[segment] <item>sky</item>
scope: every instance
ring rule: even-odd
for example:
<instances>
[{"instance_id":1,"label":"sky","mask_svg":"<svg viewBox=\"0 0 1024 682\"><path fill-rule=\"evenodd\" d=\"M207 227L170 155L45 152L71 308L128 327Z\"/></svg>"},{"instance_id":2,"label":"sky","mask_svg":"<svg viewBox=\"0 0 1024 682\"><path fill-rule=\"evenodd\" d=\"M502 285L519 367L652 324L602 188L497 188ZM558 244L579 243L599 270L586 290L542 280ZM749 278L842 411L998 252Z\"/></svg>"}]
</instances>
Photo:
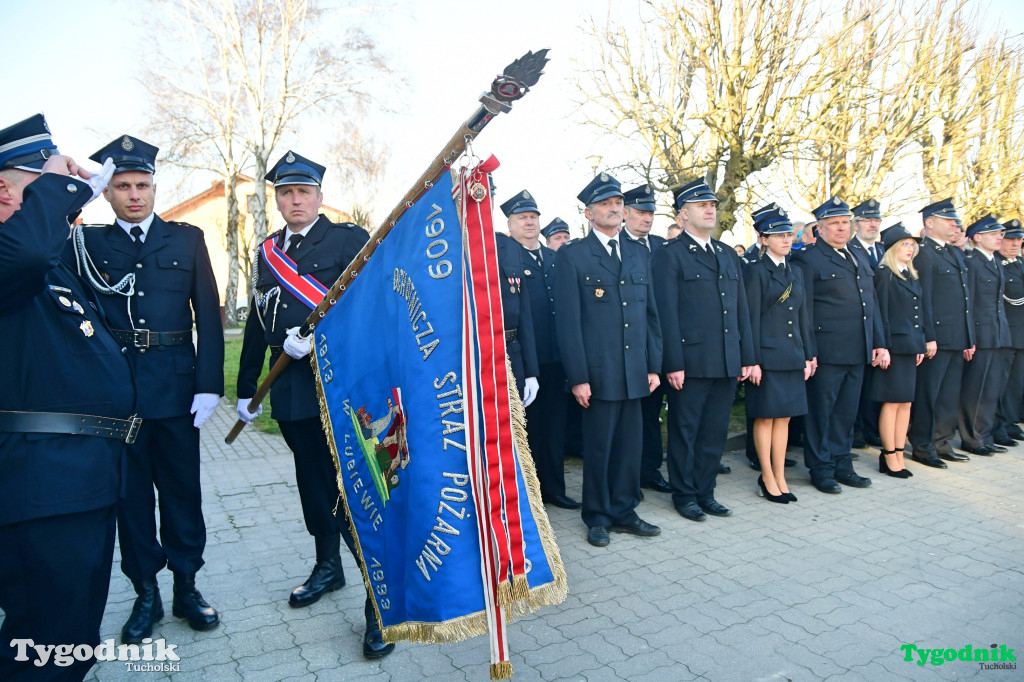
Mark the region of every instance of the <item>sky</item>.
<instances>
[{"instance_id":1,"label":"sky","mask_svg":"<svg viewBox=\"0 0 1024 682\"><path fill-rule=\"evenodd\" d=\"M507 113L495 118L473 144L478 158L494 154L502 164L495 174L498 204L525 188L537 198L543 226L557 215L575 227L582 224L582 207L574 197L596 173L624 159L628 147L583 125L573 100L575 60L586 59L589 45L578 25L591 11L611 16L635 6L630 2L584 2L580 0L525 0L498 2L382 0L385 6L365 19L404 84L391 86L386 97L394 113L370 112L372 125L390 146L385 180L379 186L374 216L381 221L478 105L478 98L504 66L529 50L550 48L549 63L538 84ZM19 58L7 61L5 97L0 98L0 128L38 112L44 113L60 150L80 161L123 133L140 136L152 108L140 83L147 38L138 21L139 11L155 11L139 0L51 0L5 7L5 52ZM295 131L272 156L271 164L290 148L311 159L324 161L330 141L309 127ZM1013 0L979 3L994 26L1024 27L1024 3ZM157 212L206 187L215 177L193 178L188 186L174 190L173 173L160 176L170 179L158 188ZM325 202L344 210L358 200L325 178ZM113 215L101 199L85 209L87 221L109 222ZM627 189L639 182L638 177L619 177ZM654 229L662 234L668 219L658 217Z\"/></svg>"}]
</instances>

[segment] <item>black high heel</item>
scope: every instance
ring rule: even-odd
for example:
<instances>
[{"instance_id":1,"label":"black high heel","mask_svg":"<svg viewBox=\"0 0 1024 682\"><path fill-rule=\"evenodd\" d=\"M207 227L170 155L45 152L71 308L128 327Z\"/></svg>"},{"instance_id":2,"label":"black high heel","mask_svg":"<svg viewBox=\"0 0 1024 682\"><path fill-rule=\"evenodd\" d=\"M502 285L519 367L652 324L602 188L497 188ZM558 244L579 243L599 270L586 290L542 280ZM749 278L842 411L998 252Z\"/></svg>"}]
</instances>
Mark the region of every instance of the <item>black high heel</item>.
<instances>
[{"instance_id":1,"label":"black high heel","mask_svg":"<svg viewBox=\"0 0 1024 682\"><path fill-rule=\"evenodd\" d=\"M759 476L757 482L759 487L758 494L759 496L767 498L771 502L786 504L790 501L786 494L773 495L768 492L763 481L763 476Z\"/></svg>"},{"instance_id":2,"label":"black high heel","mask_svg":"<svg viewBox=\"0 0 1024 682\"><path fill-rule=\"evenodd\" d=\"M904 467L902 471L906 472L906 477L908 478L913 476L914 475L908 468ZM896 449L897 453L905 451L906 445Z\"/></svg>"},{"instance_id":3,"label":"black high heel","mask_svg":"<svg viewBox=\"0 0 1024 682\"><path fill-rule=\"evenodd\" d=\"M898 470L894 470L890 469L886 461L885 456L888 454L896 454L898 450L883 450L880 451L879 460L879 472L887 474L888 476L903 479L909 478L912 475L906 469Z\"/></svg>"}]
</instances>

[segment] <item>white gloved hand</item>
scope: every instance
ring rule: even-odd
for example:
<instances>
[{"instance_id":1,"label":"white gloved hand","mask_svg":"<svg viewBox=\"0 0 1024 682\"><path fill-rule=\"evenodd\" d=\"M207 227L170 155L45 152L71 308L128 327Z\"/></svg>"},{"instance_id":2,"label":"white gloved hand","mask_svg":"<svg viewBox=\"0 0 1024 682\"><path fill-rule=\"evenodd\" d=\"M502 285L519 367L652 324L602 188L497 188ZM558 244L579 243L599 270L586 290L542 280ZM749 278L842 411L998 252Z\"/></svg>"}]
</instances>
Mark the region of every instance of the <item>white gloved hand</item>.
<instances>
[{"instance_id":1,"label":"white gloved hand","mask_svg":"<svg viewBox=\"0 0 1024 682\"><path fill-rule=\"evenodd\" d=\"M99 171L92 173L91 177L86 181L89 185L93 193L92 197L87 204L94 200L100 195L111 179L114 172L114 163L112 159L108 157Z\"/></svg>"},{"instance_id":2,"label":"white gloved hand","mask_svg":"<svg viewBox=\"0 0 1024 682\"><path fill-rule=\"evenodd\" d=\"M539 391L539 384L537 379L533 377L528 377L525 379L524 388L523 403L524 407L529 406L535 399Z\"/></svg>"},{"instance_id":3,"label":"white gloved hand","mask_svg":"<svg viewBox=\"0 0 1024 682\"><path fill-rule=\"evenodd\" d=\"M248 424L253 422L262 412L262 405L259 405L255 413L250 413L248 410L248 406L252 398L240 398L237 404L236 411L238 419Z\"/></svg>"},{"instance_id":4,"label":"white gloved hand","mask_svg":"<svg viewBox=\"0 0 1024 682\"><path fill-rule=\"evenodd\" d=\"M195 394L189 413L195 414L194 425L195 428L201 428L213 413L219 403L220 396L216 394L205 393Z\"/></svg>"},{"instance_id":5,"label":"white gloved hand","mask_svg":"<svg viewBox=\"0 0 1024 682\"><path fill-rule=\"evenodd\" d=\"M309 354L311 349L309 337L299 337L299 327L294 327L286 330L287 336L283 344L283 348L284 352L294 359L301 360Z\"/></svg>"}]
</instances>

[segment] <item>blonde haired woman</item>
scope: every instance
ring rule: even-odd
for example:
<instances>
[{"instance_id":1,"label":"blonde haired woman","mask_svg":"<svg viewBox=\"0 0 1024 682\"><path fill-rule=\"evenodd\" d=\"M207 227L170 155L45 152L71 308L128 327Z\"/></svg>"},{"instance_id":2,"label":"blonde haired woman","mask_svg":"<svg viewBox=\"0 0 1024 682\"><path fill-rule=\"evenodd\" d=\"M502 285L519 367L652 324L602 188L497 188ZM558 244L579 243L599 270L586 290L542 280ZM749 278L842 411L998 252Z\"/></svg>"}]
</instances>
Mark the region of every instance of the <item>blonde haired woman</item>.
<instances>
[{"instance_id":1,"label":"blonde haired woman","mask_svg":"<svg viewBox=\"0 0 1024 682\"><path fill-rule=\"evenodd\" d=\"M918 243L900 222L881 231L881 240L886 249L875 275L874 281L883 323L886 346L889 350L891 360L888 368L871 367L873 374L869 398L882 403L879 418L879 431L883 448L879 457L879 471L895 478L908 478L913 475L906 467L904 461L904 450L916 384L916 369L924 357L926 340L922 323L921 303L922 289L912 261L919 251Z\"/></svg>"}]
</instances>

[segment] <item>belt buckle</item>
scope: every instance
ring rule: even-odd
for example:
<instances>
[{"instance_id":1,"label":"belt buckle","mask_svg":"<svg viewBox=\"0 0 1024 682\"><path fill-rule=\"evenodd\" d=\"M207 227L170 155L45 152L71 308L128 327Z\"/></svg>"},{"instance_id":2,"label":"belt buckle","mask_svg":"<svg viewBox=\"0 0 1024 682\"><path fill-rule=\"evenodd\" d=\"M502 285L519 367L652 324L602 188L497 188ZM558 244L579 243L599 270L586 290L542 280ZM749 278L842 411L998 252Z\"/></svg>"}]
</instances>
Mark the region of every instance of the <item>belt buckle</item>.
<instances>
[{"instance_id":1,"label":"belt buckle","mask_svg":"<svg viewBox=\"0 0 1024 682\"><path fill-rule=\"evenodd\" d=\"M139 430L144 419L133 415L130 419L130 424L124 442L127 444L133 444L136 439Z\"/></svg>"},{"instance_id":2,"label":"belt buckle","mask_svg":"<svg viewBox=\"0 0 1024 682\"><path fill-rule=\"evenodd\" d=\"M136 329L132 331L133 337L132 341L134 346L139 349L148 349L150 345L150 331L147 329ZM140 342L140 338L144 339L144 342Z\"/></svg>"}]
</instances>

